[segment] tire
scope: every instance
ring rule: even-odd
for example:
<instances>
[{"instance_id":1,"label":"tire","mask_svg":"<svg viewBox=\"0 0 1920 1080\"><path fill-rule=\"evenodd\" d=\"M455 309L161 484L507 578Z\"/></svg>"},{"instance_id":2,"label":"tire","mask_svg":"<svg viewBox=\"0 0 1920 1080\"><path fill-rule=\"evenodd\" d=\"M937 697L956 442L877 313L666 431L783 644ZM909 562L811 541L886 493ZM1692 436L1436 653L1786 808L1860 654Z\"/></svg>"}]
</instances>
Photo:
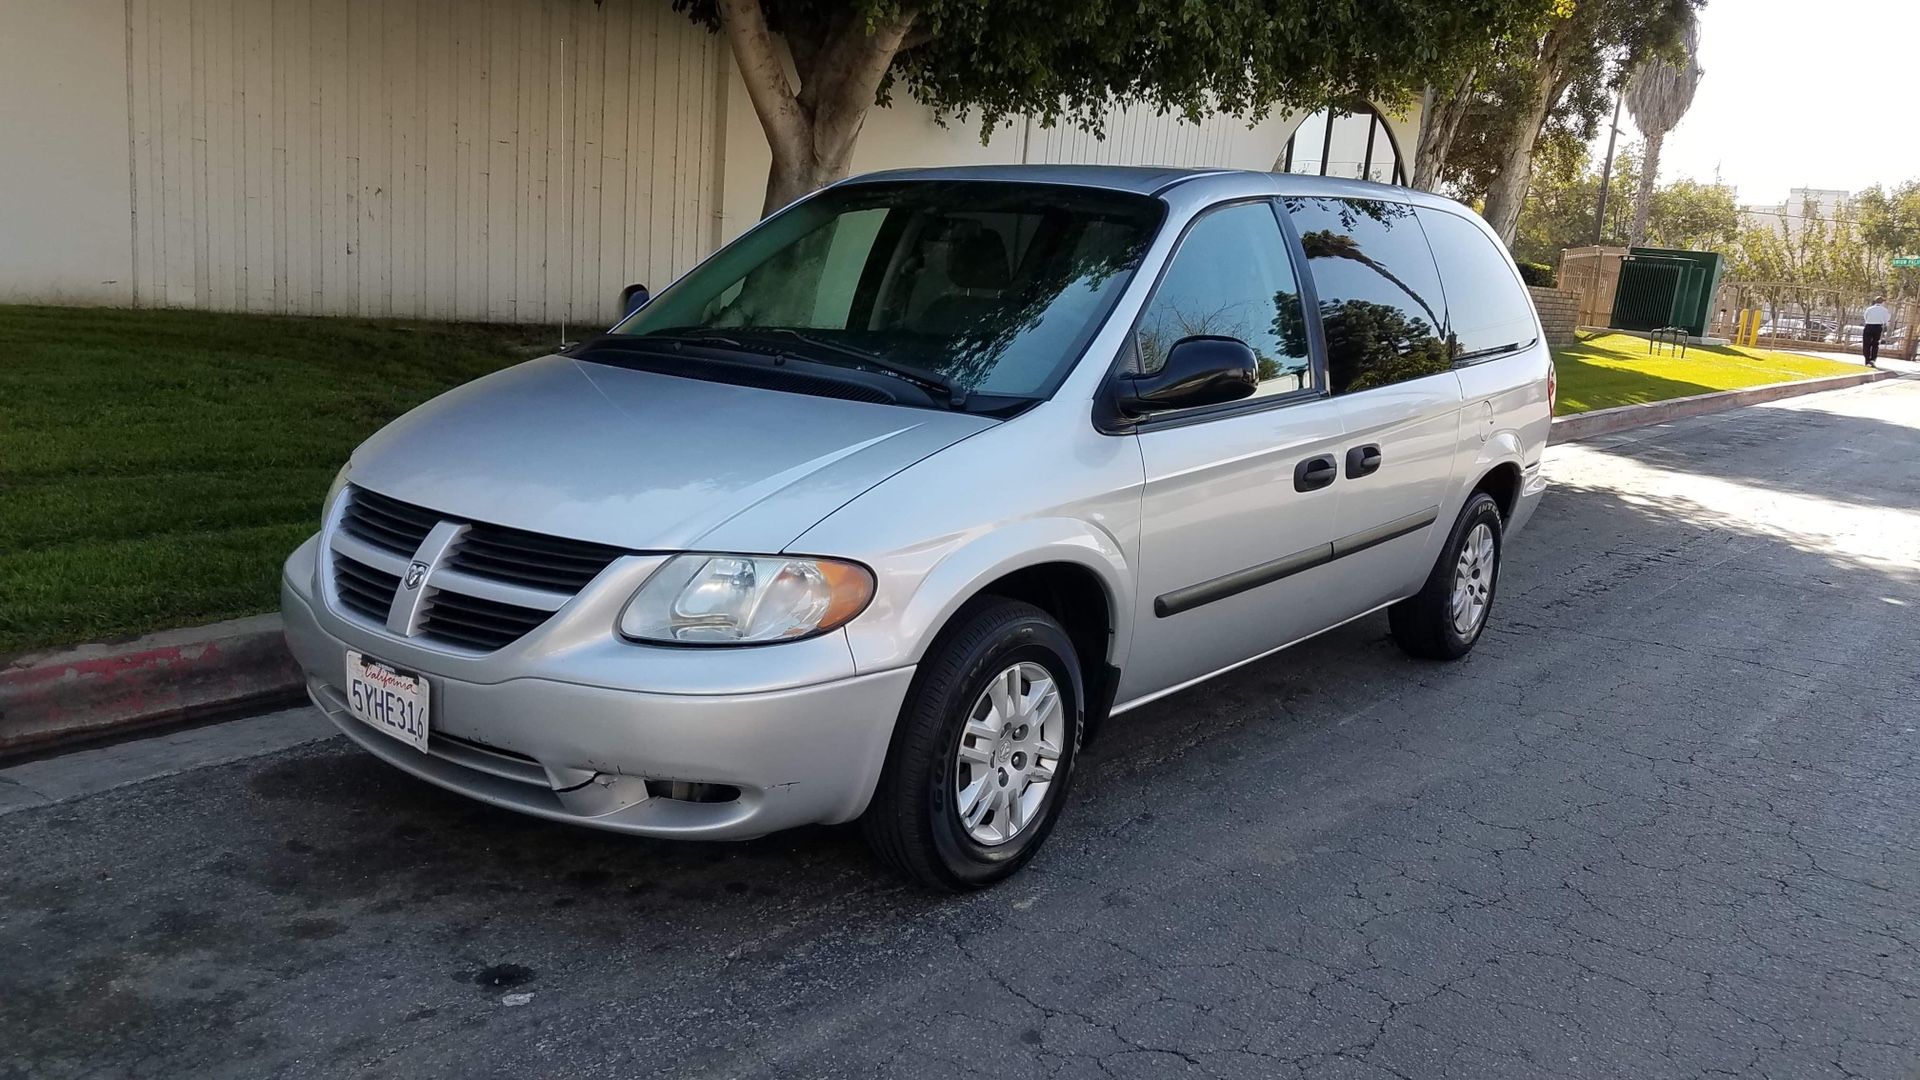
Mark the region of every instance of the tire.
<instances>
[{"instance_id":1,"label":"tire","mask_svg":"<svg viewBox=\"0 0 1920 1080\"><path fill-rule=\"evenodd\" d=\"M1463 508L1436 563L1419 593L1390 607L1389 622L1395 641L1410 655L1424 659L1455 660L1467 655L1482 634L1492 609L1503 548L1503 521L1497 502L1485 492L1475 492ZM1491 560L1479 560L1481 574L1469 578L1481 601L1476 614L1468 604L1469 624L1464 629L1456 617L1454 588L1471 538L1477 550L1485 552L1482 538L1491 543Z\"/></svg>"},{"instance_id":2,"label":"tire","mask_svg":"<svg viewBox=\"0 0 1920 1080\"><path fill-rule=\"evenodd\" d=\"M1084 727L1084 696L1075 649L1062 626L1032 604L988 596L969 604L956 615L922 660L896 726L881 779L860 824L877 858L895 871L936 890L959 892L991 885L1012 875L1030 860L1051 831L1064 804ZM1054 688L1059 713L1048 710L1041 672ZM1022 700L1014 707L1010 688L1017 678ZM1052 775L1037 792L1043 772ZM962 821L963 808L977 820Z\"/></svg>"}]
</instances>

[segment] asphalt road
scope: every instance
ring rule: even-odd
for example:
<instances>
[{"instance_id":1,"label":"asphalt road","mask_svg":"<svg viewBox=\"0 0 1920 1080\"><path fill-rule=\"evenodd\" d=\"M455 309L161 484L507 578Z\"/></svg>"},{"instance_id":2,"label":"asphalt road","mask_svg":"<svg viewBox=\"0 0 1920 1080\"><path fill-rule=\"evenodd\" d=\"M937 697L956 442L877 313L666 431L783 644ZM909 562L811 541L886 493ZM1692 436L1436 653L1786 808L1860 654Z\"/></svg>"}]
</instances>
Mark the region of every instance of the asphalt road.
<instances>
[{"instance_id":1,"label":"asphalt road","mask_svg":"<svg viewBox=\"0 0 1920 1080\"><path fill-rule=\"evenodd\" d=\"M816 829L728 847L641 842L540 823L438 793L331 739L0 816L0 1076L720 1076L1887 1077L1920 1072L1920 381L1908 380L1691 421L1553 451L1554 492L1512 549L1489 636L1466 663L1434 666L1402 658L1373 618L1115 723L1083 763L1067 818L1029 872L993 892L960 899L930 897L879 876L851 831Z\"/></svg>"}]
</instances>

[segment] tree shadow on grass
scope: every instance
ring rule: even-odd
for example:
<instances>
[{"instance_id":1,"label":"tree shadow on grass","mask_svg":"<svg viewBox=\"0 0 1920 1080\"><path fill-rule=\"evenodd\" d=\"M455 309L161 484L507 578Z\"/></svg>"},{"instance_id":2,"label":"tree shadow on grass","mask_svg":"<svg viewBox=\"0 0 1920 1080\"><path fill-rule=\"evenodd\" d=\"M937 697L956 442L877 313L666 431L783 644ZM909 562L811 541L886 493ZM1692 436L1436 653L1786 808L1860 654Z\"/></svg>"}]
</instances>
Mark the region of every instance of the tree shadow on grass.
<instances>
[{"instance_id":1,"label":"tree shadow on grass","mask_svg":"<svg viewBox=\"0 0 1920 1080\"><path fill-rule=\"evenodd\" d=\"M1631 404L1638 404L1715 392L1716 387L1603 365L1573 353L1581 346L1555 352L1559 384L1560 416ZM1592 360L1607 359L1617 361L1619 357L1593 352ZM1570 410L1567 406L1577 406L1578 410Z\"/></svg>"},{"instance_id":2,"label":"tree shadow on grass","mask_svg":"<svg viewBox=\"0 0 1920 1080\"><path fill-rule=\"evenodd\" d=\"M1710 358L1762 376L1741 381L1744 387L1818 377L1787 369L1771 374L1769 361L1725 346L1691 346L1684 358L1669 352L1620 351L1600 348L1587 340L1553 350L1559 371L1561 415L1574 415L1565 408L1576 404L1586 411L1725 391L1730 387L1676 377L1670 372L1658 374L1647 368ZM1798 357L1811 365L1820 358Z\"/></svg>"}]
</instances>

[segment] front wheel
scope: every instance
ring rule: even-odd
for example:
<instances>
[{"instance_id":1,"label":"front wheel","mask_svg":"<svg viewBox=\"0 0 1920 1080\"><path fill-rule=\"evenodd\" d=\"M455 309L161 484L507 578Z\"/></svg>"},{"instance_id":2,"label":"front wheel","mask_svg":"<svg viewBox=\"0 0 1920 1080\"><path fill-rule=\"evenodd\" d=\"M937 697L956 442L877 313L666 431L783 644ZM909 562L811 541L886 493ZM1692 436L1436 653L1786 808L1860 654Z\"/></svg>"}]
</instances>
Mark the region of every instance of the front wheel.
<instances>
[{"instance_id":1,"label":"front wheel","mask_svg":"<svg viewBox=\"0 0 1920 1080\"><path fill-rule=\"evenodd\" d=\"M1492 607L1503 544L1503 521L1497 502L1485 492L1476 492L1463 508L1440 555L1421 591L1389 608L1390 627L1397 643L1408 653L1421 658L1450 660L1462 657L1473 648L1483 630Z\"/></svg>"},{"instance_id":2,"label":"front wheel","mask_svg":"<svg viewBox=\"0 0 1920 1080\"><path fill-rule=\"evenodd\" d=\"M880 782L861 824L869 842L883 863L933 888L955 891L986 886L1010 876L1031 858L1049 834L1064 802L1084 721L1078 662L1071 642L1056 620L1030 604L990 597L964 609L924 657L898 723Z\"/></svg>"}]
</instances>

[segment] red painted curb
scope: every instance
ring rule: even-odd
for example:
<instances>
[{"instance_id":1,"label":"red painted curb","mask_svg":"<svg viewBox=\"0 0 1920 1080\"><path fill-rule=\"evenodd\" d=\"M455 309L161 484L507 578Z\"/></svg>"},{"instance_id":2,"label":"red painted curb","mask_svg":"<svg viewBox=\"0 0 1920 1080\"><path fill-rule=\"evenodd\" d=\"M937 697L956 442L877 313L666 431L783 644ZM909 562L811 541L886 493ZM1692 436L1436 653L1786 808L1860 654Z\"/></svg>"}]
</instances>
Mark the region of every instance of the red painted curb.
<instances>
[{"instance_id":1,"label":"red painted curb","mask_svg":"<svg viewBox=\"0 0 1920 1080\"><path fill-rule=\"evenodd\" d=\"M175 720L201 712L290 697L298 692L303 680L284 642L278 616L270 615L195 628L165 632L114 645L87 645L68 650L20 655L0 665L0 753L44 747L53 743L120 732Z\"/></svg>"},{"instance_id":2,"label":"red painted curb","mask_svg":"<svg viewBox=\"0 0 1920 1080\"><path fill-rule=\"evenodd\" d=\"M1549 442L1556 444L1666 422L1685 417L1710 413L1811 394L1841 389L1899 377L1895 371L1864 369L1859 373L1710 393L1641 404L1629 405L1554 418Z\"/></svg>"}]
</instances>

